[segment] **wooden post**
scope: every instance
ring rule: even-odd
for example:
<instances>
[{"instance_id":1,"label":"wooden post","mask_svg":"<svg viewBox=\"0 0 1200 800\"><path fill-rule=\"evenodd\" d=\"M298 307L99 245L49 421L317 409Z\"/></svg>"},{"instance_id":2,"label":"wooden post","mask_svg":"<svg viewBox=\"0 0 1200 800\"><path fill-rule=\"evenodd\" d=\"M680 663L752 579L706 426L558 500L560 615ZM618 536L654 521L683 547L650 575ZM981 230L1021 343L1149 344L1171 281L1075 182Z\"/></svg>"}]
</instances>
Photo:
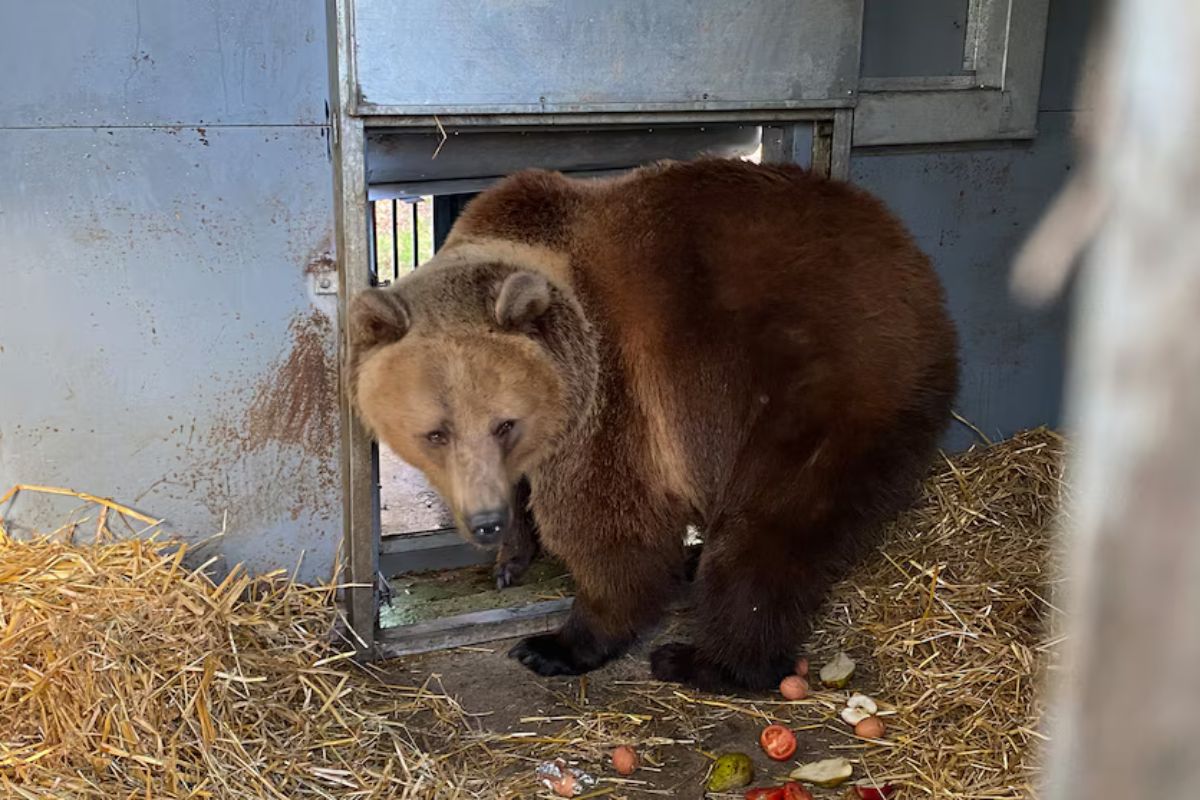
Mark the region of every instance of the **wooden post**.
<instances>
[{"instance_id":1,"label":"wooden post","mask_svg":"<svg viewBox=\"0 0 1200 800\"><path fill-rule=\"evenodd\" d=\"M1193 796L1200 787L1200 4L1194 0L1116 0L1096 90L1096 116L1086 135L1087 161L1020 260L1015 274L1017 288L1032 296L1049 296L1061 285L1067 263L1081 245L1090 244L1077 306L1070 400L1074 438L1072 517L1066 521L1068 654L1054 696L1046 796L1055 800L1110 798L1150 800Z\"/></svg>"}]
</instances>

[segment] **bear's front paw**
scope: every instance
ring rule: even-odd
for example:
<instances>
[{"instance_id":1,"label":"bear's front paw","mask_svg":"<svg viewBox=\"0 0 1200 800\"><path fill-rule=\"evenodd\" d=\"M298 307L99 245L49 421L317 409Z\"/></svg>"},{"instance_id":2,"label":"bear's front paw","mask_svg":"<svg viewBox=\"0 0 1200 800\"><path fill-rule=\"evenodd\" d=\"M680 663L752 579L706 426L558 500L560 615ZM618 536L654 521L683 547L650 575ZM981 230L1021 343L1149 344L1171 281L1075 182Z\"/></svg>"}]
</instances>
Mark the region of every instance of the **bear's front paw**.
<instances>
[{"instance_id":1,"label":"bear's front paw","mask_svg":"<svg viewBox=\"0 0 1200 800\"><path fill-rule=\"evenodd\" d=\"M501 556L496 565L494 572L497 590L502 590L516 583L519 578L526 573L532 562L532 557L521 556L505 557L502 550Z\"/></svg>"},{"instance_id":2,"label":"bear's front paw","mask_svg":"<svg viewBox=\"0 0 1200 800\"><path fill-rule=\"evenodd\" d=\"M532 671L541 676L578 675L586 671L580 668L569 647L565 646L556 634L544 634L523 639L510 650L508 655L517 660Z\"/></svg>"},{"instance_id":3,"label":"bear's front paw","mask_svg":"<svg viewBox=\"0 0 1200 800\"><path fill-rule=\"evenodd\" d=\"M661 681L688 684L693 682L697 671L697 652L695 646L681 642L672 642L655 648L650 655L651 672L655 678Z\"/></svg>"}]
</instances>

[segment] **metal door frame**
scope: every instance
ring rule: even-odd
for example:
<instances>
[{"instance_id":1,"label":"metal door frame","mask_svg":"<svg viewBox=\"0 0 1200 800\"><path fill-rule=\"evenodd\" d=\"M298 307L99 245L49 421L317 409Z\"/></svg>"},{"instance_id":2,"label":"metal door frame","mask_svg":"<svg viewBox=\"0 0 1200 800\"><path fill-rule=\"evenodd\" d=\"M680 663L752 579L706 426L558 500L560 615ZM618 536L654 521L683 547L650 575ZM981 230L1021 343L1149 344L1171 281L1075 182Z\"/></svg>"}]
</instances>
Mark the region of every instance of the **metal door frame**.
<instances>
[{"instance_id":1,"label":"metal door frame","mask_svg":"<svg viewBox=\"0 0 1200 800\"><path fill-rule=\"evenodd\" d=\"M854 109L842 107L795 109L682 110L620 113L465 115L358 115L353 59L352 0L327 0L329 20L332 152L334 167L337 258L339 282L338 321L344 529L344 606L350 635L362 656L395 655L553 629L567 612L570 600L540 603L520 609L500 609L405 627L384 642L377 635L380 541L375 445L351 405L345 366L349 361L347 311L350 298L370 287L370 246L365 156L367 130L385 128L432 132L465 127L482 130L591 129L614 125L651 125L733 123L763 126L763 161L795 161L801 137L796 137L796 125L813 125L811 152L813 169L839 179L848 180Z\"/></svg>"}]
</instances>

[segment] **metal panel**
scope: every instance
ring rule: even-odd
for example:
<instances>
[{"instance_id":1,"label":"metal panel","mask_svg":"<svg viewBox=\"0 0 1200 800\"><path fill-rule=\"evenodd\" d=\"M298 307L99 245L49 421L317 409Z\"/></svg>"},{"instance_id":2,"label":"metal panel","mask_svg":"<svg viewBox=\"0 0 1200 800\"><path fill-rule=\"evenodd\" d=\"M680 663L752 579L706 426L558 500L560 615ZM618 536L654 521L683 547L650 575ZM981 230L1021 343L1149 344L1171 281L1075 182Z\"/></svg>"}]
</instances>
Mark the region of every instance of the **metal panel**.
<instances>
[{"instance_id":1,"label":"metal panel","mask_svg":"<svg viewBox=\"0 0 1200 800\"><path fill-rule=\"evenodd\" d=\"M523 113L789 107L846 105L852 98L857 80L862 4L845 0L765 0L747 5L719 0L567 0L561 3L531 0L407 0L400 14L395 0L354 0L355 63L361 113Z\"/></svg>"},{"instance_id":2,"label":"metal panel","mask_svg":"<svg viewBox=\"0 0 1200 800\"><path fill-rule=\"evenodd\" d=\"M274 127L0 130L0 239L4 244L0 314L0 486L22 481L65 485L120 499L167 519L166 529L194 540L225 532L211 550L256 570L298 566L302 579L328 578L333 564L342 521L337 408L336 297L314 293L314 275L333 267L330 169L324 128ZM12 512L22 531L55 529L69 508L21 495Z\"/></svg>"},{"instance_id":3,"label":"metal panel","mask_svg":"<svg viewBox=\"0 0 1200 800\"><path fill-rule=\"evenodd\" d=\"M328 81L324 4L318 0L282 2L278 0L158 0L115 3L92 0L13 1L0 3L0 127L261 124L324 123Z\"/></svg>"},{"instance_id":4,"label":"metal panel","mask_svg":"<svg viewBox=\"0 0 1200 800\"><path fill-rule=\"evenodd\" d=\"M1046 38L1047 42L1040 97L1040 110L1060 111L1080 108L1079 87L1084 80L1093 80L1098 70L1098 52L1087 52L1087 43L1094 30L1099 27L1100 10L1094 0L1055 0L1050 5Z\"/></svg>"},{"instance_id":5,"label":"metal panel","mask_svg":"<svg viewBox=\"0 0 1200 800\"><path fill-rule=\"evenodd\" d=\"M999 90L862 93L860 104L855 113L854 142L855 147L878 145L947 143L1009 139L1032 139L1037 135L1036 120L1036 96L1023 98L1019 104L1022 113L1015 114L1014 98Z\"/></svg>"},{"instance_id":6,"label":"metal panel","mask_svg":"<svg viewBox=\"0 0 1200 800\"><path fill-rule=\"evenodd\" d=\"M968 10L973 0L906 0L902 4L891 0L866 0L864 11L861 75L865 77L894 77L951 75L964 74L964 48L968 24Z\"/></svg>"},{"instance_id":7,"label":"metal panel","mask_svg":"<svg viewBox=\"0 0 1200 800\"><path fill-rule=\"evenodd\" d=\"M991 28L1008 43L1002 59L992 46L982 66L985 72L994 71L999 63L1004 63L1002 88L955 88L925 91L920 90L861 92L855 112L853 140L855 146L931 143L1031 138L1035 135L1049 0L1004 0L1008 5L1007 27L996 25ZM980 76L977 83L988 85L996 83L993 76ZM997 11L991 4L986 4L989 15Z\"/></svg>"},{"instance_id":8,"label":"metal panel","mask_svg":"<svg viewBox=\"0 0 1200 800\"><path fill-rule=\"evenodd\" d=\"M1064 363L1065 317L1063 306L1039 312L1021 306L1008 294L1009 267L1012 258L1071 168L1073 153L1071 129L1075 114L1042 114L1038 139L1029 144L943 149L936 152L856 151L852 164L853 182L879 195L908 224L921 248L932 258L946 286L961 338L963 371L957 410L991 437L1007 435L1023 428L1059 422ZM973 440L971 432L956 424L945 442L950 449L959 449Z\"/></svg>"}]
</instances>

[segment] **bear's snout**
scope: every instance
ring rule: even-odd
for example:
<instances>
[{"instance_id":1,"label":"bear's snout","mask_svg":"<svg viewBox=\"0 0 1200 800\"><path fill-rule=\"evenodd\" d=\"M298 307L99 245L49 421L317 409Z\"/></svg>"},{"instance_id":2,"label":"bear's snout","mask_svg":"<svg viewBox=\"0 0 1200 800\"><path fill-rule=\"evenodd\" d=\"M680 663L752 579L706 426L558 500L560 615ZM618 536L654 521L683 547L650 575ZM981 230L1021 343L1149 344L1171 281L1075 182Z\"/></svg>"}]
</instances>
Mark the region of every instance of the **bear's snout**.
<instances>
[{"instance_id":1,"label":"bear's snout","mask_svg":"<svg viewBox=\"0 0 1200 800\"><path fill-rule=\"evenodd\" d=\"M508 508L496 508L471 514L467 519L467 526L474 540L480 545L489 546L498 543L510 521L510 512Z\"/></svg>"}]
</instances>

